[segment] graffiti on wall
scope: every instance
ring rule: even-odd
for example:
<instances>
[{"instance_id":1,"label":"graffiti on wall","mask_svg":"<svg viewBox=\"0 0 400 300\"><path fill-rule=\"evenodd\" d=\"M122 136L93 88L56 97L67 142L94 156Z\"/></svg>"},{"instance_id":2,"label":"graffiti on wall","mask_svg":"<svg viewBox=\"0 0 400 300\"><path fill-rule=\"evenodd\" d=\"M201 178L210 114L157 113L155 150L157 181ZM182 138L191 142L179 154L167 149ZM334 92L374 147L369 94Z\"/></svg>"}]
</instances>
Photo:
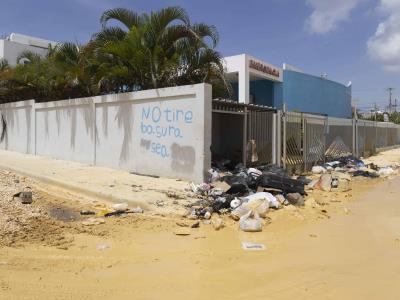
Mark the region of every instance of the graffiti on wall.
<instances>
[{"instance_id":1,"label":"graffiti on wall","mask_svg":"<svg viewBox=\"0 0 400 300\"><path fill-rule=\"evenodd\" d=\"M187 110L172 108L162 108L157 105L142 107L141 116L140 131L142 138L140 143L142 147L154 154L163 158L167 158L171 157L171 149L168 148L167 141L178 141L184 138L185 133L184 131L184 127L193 123L193 113L191 110Z\"/></svg>"},{"instance_id":2,"label":"graffiti on wall","mask_svg":"<svg viewBox=\"0 0 400 300\"><path fill-rule=\"evenodd\" d=\"M185 145L181 146L182 143L187 142L187 138L191 138L194 115L192 110L186 109L166 107L162 108L157 105L150 105L142 108L140 119L140 135L141 133L140 147L148 151L152 154L162 158L171 160L171 167L178 171L189 172L193 171L193 167L195 163L195 151L194 147Z\"/></svg>"}]
</instances>

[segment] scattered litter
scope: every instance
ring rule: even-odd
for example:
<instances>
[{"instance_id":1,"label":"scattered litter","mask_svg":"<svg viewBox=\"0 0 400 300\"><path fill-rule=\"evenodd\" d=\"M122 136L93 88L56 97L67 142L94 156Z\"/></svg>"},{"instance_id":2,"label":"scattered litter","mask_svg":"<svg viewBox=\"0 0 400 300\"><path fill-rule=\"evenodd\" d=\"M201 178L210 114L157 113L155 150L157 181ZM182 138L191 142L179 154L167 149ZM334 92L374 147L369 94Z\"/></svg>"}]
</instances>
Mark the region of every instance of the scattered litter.
<instances>
[{"instance_id":1,"label":"scattered litter","mask_svg":"<svg viewBox=\"0 0 400 300\"><path fill-rule=\"evenodd\" d=\"M155 204L159 207L163 207L165 205L164 201L160 200L157 200Z\"/></svg>"},{"instance_id":2,"label":"scattered litter","mask_svg":"<svg viewBox=\"0 0 400 300\"><path fill-rule=\"evenodd\" d=\"M126 203L120 203L112 205L112 208L115 210L127 210L128 208L128 204Z\"/></svg>"},{"instance_id":3,"label":"scattered litter","mask_svg":"<svg viewBox=\"0 0 400 300\"><path fill-rule=\"evenodd\" d=\"M186 236L191 234L191 232L189 228L181 227L180 228L176 228L174 231L174 234L180 236Z\"/></svg>"},{"instance_id":4,"label":"scattered litter","mask_svg":"<svg viewBox=\"0 0 400 300\"><path fill-rule=\"evenodd\" d=\"M378 170L378 174L381 176L386 177L394 174L395 173L393 169L390 167L383 167Z\"/></svg>"},{"instance_id":5,"label":"scattered litter","mask_svg":"<svg viewBox=\"0 0 400 300\"><path fill-rule=\"evenodd\" d=\"M81 210L80 213L80 215L95 215L96 213L94 211L86 210Z\"/></svg>"},{"instance_id":6,"label":"scattered litter","mask_svg":"<svg viewBox=\"0 0 400 300\"><path fill-rule=\"evenodd\" d=\"M144 213L144 209L138 206L138 207L128 209L126 212L129 213Z\"/></svg>"},{"instance_id":7,"label":"scattered litter","mask_svg":"<svg viewBox=\"0 0 400 300\"><path fill-rule=\"evenodd\" d=\"M105 214L104 217L108 217L117 216L126 215L127 211L125 210L118 210L116 211L110 212Z\"/></svg>"},{"instance_id":8,"label":"scattered litter","mask_svg":"<svg viewBox=\"0 0 400 300\"><path fill-rule=\"evenodd\" d=\"M244 250L261 251L266 249L266 248L264 244L254 243L246 242L242 242L242 247Z\"/></svg>"},{"instance_id":9,"label":"scattered litter","mask_svg":"<svg viewBox=\"0 0 400 300\"><path fill-rule=\"evenodd\" d=\"M102 251L110 248L110 245L105 243L101 243L103 244L98 244L96 247L97 250Z\"/></svg>"}]
</instances>

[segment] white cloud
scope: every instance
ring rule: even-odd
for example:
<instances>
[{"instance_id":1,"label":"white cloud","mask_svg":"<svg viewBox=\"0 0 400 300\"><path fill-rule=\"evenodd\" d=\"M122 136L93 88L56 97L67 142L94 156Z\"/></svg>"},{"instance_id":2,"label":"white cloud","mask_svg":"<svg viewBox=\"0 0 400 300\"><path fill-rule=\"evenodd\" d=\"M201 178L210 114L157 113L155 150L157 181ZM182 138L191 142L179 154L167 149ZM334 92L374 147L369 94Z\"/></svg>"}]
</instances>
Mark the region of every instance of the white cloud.
<instances>
[{"instance_id":1,"label":"white cloud","mask_svg":"<svg viewBox=\"0 0 400 300\"><path fill-rule=\"evenodd\" d=\"M384 70L391 72L400 72L400 0L381 0L380 3L379 10L385 14L386 19L379 24L375 33L368 41L367 46L370 57L383 65Z\"/></svg>"},{"instance_id":2,"label":"white cloud","mask_svg":"<svg viewBox=\"0 0 400 300\"><path fill-rule=\"evenodd\" d=\"M336 30L339 24L349 19L351 11L363 0L306 0L307 4L312 7L313 10L311 14L307 19L305 25L307 30L312 33L319 34L325 34ZM397 0L390 0L394 2Z\"/></svg>"}]
</instances>

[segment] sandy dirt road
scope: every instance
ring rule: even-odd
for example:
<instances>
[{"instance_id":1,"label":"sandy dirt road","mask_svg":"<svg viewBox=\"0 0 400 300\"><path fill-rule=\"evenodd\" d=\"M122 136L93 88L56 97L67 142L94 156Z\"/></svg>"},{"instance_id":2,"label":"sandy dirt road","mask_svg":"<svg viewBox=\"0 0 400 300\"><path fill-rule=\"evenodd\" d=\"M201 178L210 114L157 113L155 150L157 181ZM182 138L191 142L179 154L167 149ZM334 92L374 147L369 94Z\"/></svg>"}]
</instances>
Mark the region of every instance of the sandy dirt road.
<instances>
[{"instance_id":1,"label":"sandy dirt road","mask_svg":"<svg viewBox=\"0 0 400 300\"><path fill-rule=\"evenodd\" d=\"M20 247L0 247L0 299L322 299L398 299L400 292L400 177L371 185L370 181L354 190L352 200L346 203L346 209L329 210L329 216L303 219L295 216L307 214L307 208L293 214L281 211L271 213L272 222L260 233L249 233L239 232L236 224L226 219L227 227L220 231L214 231L211 226L202 225L188 236L174 236L176 219L141 216L122 219L115 218L91 230L67 231L64 238L73 240L65 250L35 243L27 243ZM240 247L243 241L262 243L268 248L264 251L245 251Z\"/></svg>"}]
</instances>

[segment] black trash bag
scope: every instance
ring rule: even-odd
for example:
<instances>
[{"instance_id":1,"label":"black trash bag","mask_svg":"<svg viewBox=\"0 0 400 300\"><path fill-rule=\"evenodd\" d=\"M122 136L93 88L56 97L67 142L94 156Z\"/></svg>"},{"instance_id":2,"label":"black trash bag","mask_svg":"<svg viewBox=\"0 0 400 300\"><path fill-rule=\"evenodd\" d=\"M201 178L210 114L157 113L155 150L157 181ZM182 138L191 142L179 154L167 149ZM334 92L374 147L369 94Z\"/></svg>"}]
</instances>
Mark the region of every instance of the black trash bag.
<instances>
[{"instance_id":1,"label":"black trash bag","mask_svg":"<svg viewBox=\"0 0 400 300\"><path fill-rule=\"evenodd\" d=\"M363 167L365 166L364 162L358 158L352 155L350 155L348 156L339 158L338 160L341 164L340 167L342 167L350 165L350 166Z\"/></svg>"},{"instance_id":2,"label":"black trash bag","mask_svg":"<svg viewBox=\"0 0 400 300\"><path fill-rule=\"evenodd\" d=\"M248 179L248 177L244 178L246 177L235 175L229 175L223 177L222 180L223 181L229 184L232 187L225 193L229 194L234 195L240 194L238 195L246 194L250 192L250 190L247 183Z\"/></svg>"},{"instance_id":3,"label":"black trash bag","mask_svg":"<svg viewBox=\"0 0 400 300\"><path fill-rule=\"evenodd\" d=\"M361 176L371 178L378 178L379 176L379 174L378 173L374 173L360 170L358 170L352 173L353 178L354 177Z\"/></svg>"},{"instance_id":4,"label":"black trash bag","mask_svg":"<svg viewBox=\"0 0 400 300\"><path fill-rule=\"evenodd\" d=\"M285 169L283 169L283 168L273 164L270 165L269 165L258 167L258 169L264 173L270 173L278 175L285 177L290 178L290 177Z\"/></svg>"},{"instance_id":5,"label":"black trash bag","mask_svg":"<svg viewBox=\"0 0 400 300\"><path fill-rule=\"evenodd\" d=\"M216 200L212 202L211 206L214 212L220 212L220 210L225 209L230 209L230 203L234 198L234 196L228 195L224 196L226 197L220 197L219 199L223 198L226 201Z\"/></svg>"},{"instance_id":6,"label":"black trash bag","mask_svg":"<svg viewBox=\"0 0 400 300\"><path fill-rule=\"evenodd\" d=\"M307 178L306 176L302 175L300 176L298 176L297 179L298 180L302 182L303 183L305 184L303 185L308 185L311 181L312 183L312 180Z\"/></svg>"},{"instance_id":7,"label":"black trash bag","mask_svg":"<svg viewBox=\"0 0 400 300\"><path fill-rule=\"evenodd\" d=\"M288 178L288 177L271 173L264 173L258 178L257 183L257 187L271 188L278 189L286 193L300 193L301 195L305 195L304 187L305 183L299 180Z\"/></svg>"}]
</instances>

